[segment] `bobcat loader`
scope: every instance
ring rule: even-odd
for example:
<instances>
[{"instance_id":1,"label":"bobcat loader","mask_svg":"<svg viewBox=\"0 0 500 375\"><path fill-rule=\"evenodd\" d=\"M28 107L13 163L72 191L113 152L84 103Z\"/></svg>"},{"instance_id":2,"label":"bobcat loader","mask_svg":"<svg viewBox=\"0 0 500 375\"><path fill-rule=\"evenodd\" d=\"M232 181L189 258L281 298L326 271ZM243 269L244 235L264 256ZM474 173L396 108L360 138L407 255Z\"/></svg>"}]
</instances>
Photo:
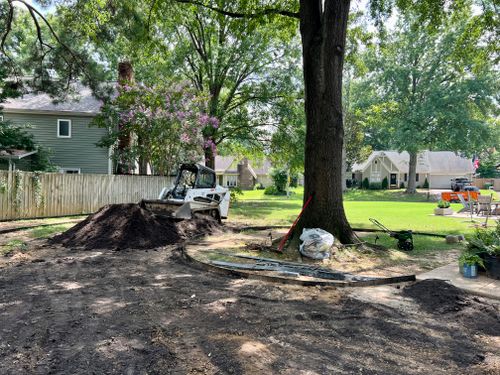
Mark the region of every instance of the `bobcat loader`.
<instances>
[{"instance_id":1,"label":"bobcat loader","mask_svg":"<svg viewBox=\"0 0 500 375\"><path fill-rule=\"evenodd\" d=\"M197 164L181 164L173 188L164 187L161 192L158 199L152 200L141 200L140 206L158 215L166 216L178 219L191 219L195 213L210 215L220 221L227 218L229 208L230 194L228 189L216 184L216 176L215 171L207 167Z\"/></svg>"}]
</instances>

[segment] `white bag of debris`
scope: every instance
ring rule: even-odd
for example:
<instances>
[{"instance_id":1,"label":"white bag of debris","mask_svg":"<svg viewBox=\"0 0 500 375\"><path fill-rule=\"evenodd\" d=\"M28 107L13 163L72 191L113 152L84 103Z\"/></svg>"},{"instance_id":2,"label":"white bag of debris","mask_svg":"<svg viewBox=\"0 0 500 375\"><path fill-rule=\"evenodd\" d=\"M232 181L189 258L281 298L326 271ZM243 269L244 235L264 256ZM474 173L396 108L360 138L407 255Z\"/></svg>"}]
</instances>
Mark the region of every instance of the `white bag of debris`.
<instances>
[{"instance_id":1,"label":"white bag of debris","mask_svg":"<svg viewBox=\"0 0 500 375\"><path fill-rule=\"evenodd\" d=\"M299 247L299 251L305 256L313 259L317 259L321 260L330 258L331 254L331 249L334 242L334 236L328 232L322 229L318 228L312 228L310 229L304 228L300 238L302 242Z\"/></svg>"}]
</instances>

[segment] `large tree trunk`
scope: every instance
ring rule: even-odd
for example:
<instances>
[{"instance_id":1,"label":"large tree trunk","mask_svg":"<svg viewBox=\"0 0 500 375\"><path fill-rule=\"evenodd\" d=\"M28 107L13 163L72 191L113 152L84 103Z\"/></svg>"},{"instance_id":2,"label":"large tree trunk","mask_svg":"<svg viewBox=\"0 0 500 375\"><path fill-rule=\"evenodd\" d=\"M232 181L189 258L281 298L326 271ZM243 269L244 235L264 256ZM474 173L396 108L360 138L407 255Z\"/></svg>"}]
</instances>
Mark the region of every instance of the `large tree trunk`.
<instances>
[{"instance_id":1,"label":"large tree trunk","mask_svg":"<svg viewBox=\"0 0 500 375\"><path fill-rule=\"evenodd\" d=\"M205 165L208 167L215 170L215 156L211 148L206 148L204 149Z\"/></svg>"},{"instance_id":2,"label":"large tree trunk","mask_svg":"<svg viewBox=\"0 0 500 375\"><path fill-rule=\"evenodd\" d=\"M342 197L342 155L344 135L342 109L342 74L350 0L326 0L322 11L322 0L300 0L300 28L302 39L305 92L306 134L305 157L305 182L304 201L313 196L311 204L307 207L297 229L316 227L324 229L333 234L344 243L352 243L356 238L346 218Z\"/></svg>"},{"instance_id":3,"label":"large tree trunk","mask_svg":"<svg viewBox=\"0 0 500 375\"><path fill-rule=\"evenodd\" d=\"M212 117L218 118L221 121L221 117L219 113L219 102L221 90L221 86L215 84L210 87L210 98L208 106L209 108L208 114ZM204 148L205 165L210 168L215 170L215 154L211 147ZM206 142L210 140L211 142L215 142L217 135L217 129L212 128L211 125L207 125L207 127L204 131L204 141Z\"/></svg>"},{"instance_id":4,"label":"large tree trunk","mask_svg":"<svg viewBox=\"0 0 500 375\"><path fill-rule=\"evenodd\" d=\"M122 129L118 129L120 133L118 140L118 157L116 170L116 174L130 174L133 168L130 164L125 155L131 145L132 139L130 132L126 131L122 131ZM123 61L118 63L118 84L122 86L129 85L134 82L134 75L133 68L131 63L127 61Z\"/></svg>"},{"instance_id":5,"label":"large tree trunk","mask_svg":"<svg viewBox=\"0 0 500 375\"><path fill-rule=\"evenodd\" d=\"M410 155L409 162L408 183L406 191L406 193L411 194L415 194L416 192L416 176L417 156L417 152L410 152L409 155Z\"/></svg>"},{"instance_id":6,"label":"large tree trunk","mask_svg":"<svg viewBox=\"0 0 500 375\"><path fill-rule=\"evenodd\" d=\"M342 191L345 192L347 191L347 161L346 148L344 143L342 150Z\"/></svg>"},{"instance_id":7,"label":"large tree trunk","mask_svg":"<svg viewBox=\"0 0 500 375\"><path fill-rule=\"evenodd\" d=\"M138 158L139 175L147 175L148 173L148 164L149 164L147 155L141 154L140 154ZM143 142L140 136L139 138L138 136L137 141L139 145Z\"/></svg>"}]
</instances>

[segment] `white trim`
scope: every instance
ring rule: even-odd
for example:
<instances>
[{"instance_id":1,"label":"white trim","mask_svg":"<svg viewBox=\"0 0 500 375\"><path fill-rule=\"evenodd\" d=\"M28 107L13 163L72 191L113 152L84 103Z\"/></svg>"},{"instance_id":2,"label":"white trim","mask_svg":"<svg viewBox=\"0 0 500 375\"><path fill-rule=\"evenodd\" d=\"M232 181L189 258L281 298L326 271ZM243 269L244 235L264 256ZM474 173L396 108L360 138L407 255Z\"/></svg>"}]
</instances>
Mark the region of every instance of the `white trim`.
<instances>
[{"instance_id":1,"label":"white trim","mask_svg":"<svg viewBox=\"0 0 500 375\"><path fill-rule=\"evenodd\" d=\"M59 173L75 172L76 170L77 174L81 174L81 168L59 168Z\"/></svg>"},{"instance_id":2,"label":"white trim","mask_svg":"<svg viewBox=\"0 0 500 375\"><path fill-rule=\"evenodd\" d=\"M57 138L71 138L72 136L72 120L70 119L58 119L57 122ZM64 135L60 135L60 122L62 121L67 121L69 124L69 134L68 136Z\"/></svg>"}]
</instances>

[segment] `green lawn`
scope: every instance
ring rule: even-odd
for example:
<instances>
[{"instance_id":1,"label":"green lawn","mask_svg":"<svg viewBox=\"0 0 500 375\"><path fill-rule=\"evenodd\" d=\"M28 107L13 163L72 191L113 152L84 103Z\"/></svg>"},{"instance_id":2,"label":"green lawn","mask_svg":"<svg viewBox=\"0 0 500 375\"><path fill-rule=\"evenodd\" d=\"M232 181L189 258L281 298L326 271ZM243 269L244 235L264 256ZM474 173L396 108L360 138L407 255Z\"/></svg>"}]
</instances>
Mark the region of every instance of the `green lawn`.
<instances>
[{"instance_id":1,"label":"green lawn","mask_svg":"<svg viewBox=\"0 0 500 375\"><path fill-rule=\"evenodd\" d=\"M40 227L36 227L27 231L29 237L34 238L47 238L57 233L63 232L75 225L75 223L67 223L65 224L56 224L49 226Z\"/></svg>"},{"instance_id":2,"label":"green lawn","mask_svg":"<svg viewBox=\"0 0 500 375\"><path fill-rule=\"evenodd\" d=\"M432 233L449 234L457 233L466 234L473 230L473 226L464 218L455 218L434 216L433 211L437 203L428 201L427 193L419 193L413 196L406 195L400 190L372 191L354 190L346 193L344 204L348 218L352 226L356 228L375 228L368 218L375 218L392 230L410 229L415 231ZM230 211L230 219L255 224L279 225L291 223L301 210L303 189L296 188L290 198L279 196L270 196L264 195L262 190L245 191L237 203L233 204ZM461 208L461 204L453 204L452 208L457 211Z\"/></svg>"}]
</instances>

